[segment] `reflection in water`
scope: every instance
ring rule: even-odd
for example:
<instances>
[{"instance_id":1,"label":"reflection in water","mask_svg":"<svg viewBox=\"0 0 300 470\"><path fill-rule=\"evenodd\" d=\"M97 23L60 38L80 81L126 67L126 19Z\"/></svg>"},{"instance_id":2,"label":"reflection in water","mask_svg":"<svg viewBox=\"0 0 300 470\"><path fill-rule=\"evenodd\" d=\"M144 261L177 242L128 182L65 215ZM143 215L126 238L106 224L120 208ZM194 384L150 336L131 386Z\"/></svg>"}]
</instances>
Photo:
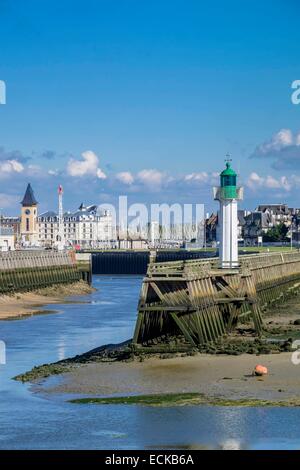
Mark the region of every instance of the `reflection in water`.
<instances>
[{"instance_id":1,"label":"reflection in water","mask_svg":"<svg viewBox=\"0 0 300 470\"><path fill-rule=\"evenodd\" d=\"M235 439L228 439L222 442L221 441L220 448L222 450L239 450L243 448L241 443L239 440Z\"/></svg>"},{"instance_id":2,"label":"reflection in water","mask_svg":"<svg viewBox=\"0 0 300 470\"><path fill-rule=\"evenodd\" d=\"M51 362L78 354L103 344L121 342L132 336L135 322L137 302L142 279L138 277L95 277L94 282L96 287L101 289L82 299L88 303L59 305L60 314L41 315L21 320L0 322L0 338L5 341L7 348L7 365L0 365L0 448L21 449L45 449L49 448L64 449L92 449L103 448L118 449L151 448L188 449L199 448L299 448L300 432L298 424L300 417L300 408L262 408L194 406L162 408L116 405L102 406L86 405L78 406L66 402L66 396L48 396L33 394L27 386L10 379L38 364ZM46 308L57 310L57 305Z\"/></svg>"},{"instance_id":3,"label":"reflection in water","mask_svg":"<svg viewBox=\"0 0 300 470\"><path fill-rule=\"evenodd\" d=\"M58 347L58 359L59 361L64 359L66 358L65 349L65 340L63 336L61 338L60 336Z\"/></svg>"}]
</instances>

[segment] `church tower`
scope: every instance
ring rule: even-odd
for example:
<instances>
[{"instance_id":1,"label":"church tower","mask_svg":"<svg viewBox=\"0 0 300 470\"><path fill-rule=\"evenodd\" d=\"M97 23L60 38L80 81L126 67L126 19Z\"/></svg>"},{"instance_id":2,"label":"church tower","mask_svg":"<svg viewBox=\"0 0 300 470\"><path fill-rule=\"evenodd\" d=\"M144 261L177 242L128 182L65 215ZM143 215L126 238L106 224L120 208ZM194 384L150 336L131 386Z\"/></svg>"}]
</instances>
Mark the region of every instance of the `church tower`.
<instances>
[{"instance_id":1,"label":"church tower","mask_svg":"<svg viewBox=\"0 0 300 470\"><path fill-rule=\"evenodd\" d=\"M26 244L32 245L38 243L38 236L37 213L37 207L38 203L35 198L34 193L30 184L28 183L26 191L22 201L21 202L22 206L21 211L21 240Z\"/></svg>"}]
</instances>

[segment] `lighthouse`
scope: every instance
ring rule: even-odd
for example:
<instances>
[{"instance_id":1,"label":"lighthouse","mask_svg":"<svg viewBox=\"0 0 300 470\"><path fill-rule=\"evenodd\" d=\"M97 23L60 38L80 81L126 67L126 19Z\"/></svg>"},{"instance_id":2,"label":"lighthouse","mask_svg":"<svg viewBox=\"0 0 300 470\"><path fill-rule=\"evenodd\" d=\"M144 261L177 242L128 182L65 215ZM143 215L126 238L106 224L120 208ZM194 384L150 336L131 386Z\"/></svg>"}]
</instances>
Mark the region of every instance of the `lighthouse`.
<instances>
[{"instance_id":1,"label":"lighthouse","mask_svg":"<svg viewBox=\"0 0 300 470\"><path fill-rule=\"evenodd\" d=\"M230 160L226 159L226 168L220 173L220 186L214 188L214 199L219 201L220 205L219 216L219 242L220 240L219 253L220 267L225 269L236 268L239 266L238 259L238 225L237 204L238 200L243 200L243 187L237 187L237 174L231 167Z\"/></svg>"}]
</instances>

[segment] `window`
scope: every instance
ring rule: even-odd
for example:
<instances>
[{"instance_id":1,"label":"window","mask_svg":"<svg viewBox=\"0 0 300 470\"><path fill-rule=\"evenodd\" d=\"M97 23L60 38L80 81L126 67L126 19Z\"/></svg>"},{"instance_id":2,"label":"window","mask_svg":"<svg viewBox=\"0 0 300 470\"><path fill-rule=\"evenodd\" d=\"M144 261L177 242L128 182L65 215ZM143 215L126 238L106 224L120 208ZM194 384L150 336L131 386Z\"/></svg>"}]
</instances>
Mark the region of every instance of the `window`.
<instances>
[{"instance_id":1,"label":"window","mask_svg":"<svg viewBox=\"0 0 300 470\"><path fill-rule=\"evenodd\" d=\"M232 175L227 175L223 176L223 186L236 186L236 176Z\"/></svg>"},{"instance_id":2,"label":"window","mask_svg":"<svg viewBox=\"0 0 300 470\"><path fill-rule=\"evenodd\" d=\"M29 226L30 226L29 222L29 218L26 218L26 231L29 231Z\"/></svg>"}]
</instances>

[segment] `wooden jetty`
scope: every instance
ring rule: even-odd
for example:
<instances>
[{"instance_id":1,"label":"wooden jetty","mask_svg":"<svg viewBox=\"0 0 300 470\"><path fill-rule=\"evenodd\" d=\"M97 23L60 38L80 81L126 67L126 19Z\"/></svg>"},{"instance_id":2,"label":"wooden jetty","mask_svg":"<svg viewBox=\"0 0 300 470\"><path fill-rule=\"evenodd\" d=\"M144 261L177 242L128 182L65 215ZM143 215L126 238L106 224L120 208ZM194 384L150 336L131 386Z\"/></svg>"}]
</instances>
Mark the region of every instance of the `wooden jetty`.
<instances>
[{"instance_id":1,"label":"wooden jetty","mask_svg":"<svg viewBox=\"0 0 300 470\"><path fill-rule=\"evenodd\" d=\"M243 256L239 259L240 267L232 269L221 269L217 266L219 260L214 258L203 260L189 260L161 263L153 262L149 264L146 276L143 281L138 308L138 313L132 346L136 350L153 345L163 345L168 343L168 338L184 337L186 344L190 347L196 348L206 343L215 341L233 330L242 316L252 320L257 335L261 335L263 328L263 312L275 303L282 301L289 295L300 287L300 252L284 252L268 254Z\"/></svg>"}]
</instances>

